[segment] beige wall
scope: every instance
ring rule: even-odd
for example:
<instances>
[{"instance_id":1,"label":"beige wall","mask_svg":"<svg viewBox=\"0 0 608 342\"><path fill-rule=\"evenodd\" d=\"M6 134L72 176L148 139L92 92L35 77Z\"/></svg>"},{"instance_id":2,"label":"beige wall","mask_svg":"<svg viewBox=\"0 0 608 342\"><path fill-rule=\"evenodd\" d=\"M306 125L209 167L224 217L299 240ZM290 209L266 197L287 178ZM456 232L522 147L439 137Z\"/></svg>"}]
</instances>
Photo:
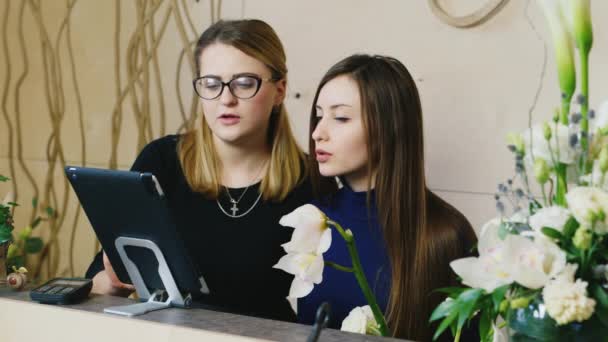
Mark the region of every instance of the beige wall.
<instances>
[{"instance_id":1,"label":"beige wall","mask_svg":"<svg viewBox=\"0 0 608 342\"><path fill-rule=\"evenodd\" d=\"M529 14L541 37L537 35L524 14L528 1L512 0L489 22L471 29L456 29L441 22L430 12L426 1L402 0L315 0L301 1L279 0L225 0L222 9L222 16L227 18L252 17L264 19L274 27L285 44L288 56L290 93L287 104L299 142L305 146L308 128L307 119L316 84L327 68L344 56L357 52L389 54L404 62L417 80L424 108L427 172L431 188L462 211L477 228L495 214L492 196L498 183L514 175L514 164L503 139L508 131L524 131L528 123L528 112L533 103L537 87L542 86L534 114L534 121L549 118L559 96L550 44L548 48L546 74L541 81L544 53L543 42L548 36L544 21L534 1L530 3ZM82 96L87 165L107 167L110 156L111 117L116 100L114 70L114 1L79 0L76 4L71 17L72 39ZM26 7L24 21L30 68L22 89L20 120L22 128L23 157L40 187L44 187L49 165L45 149L52 127L42 85L44 80L40 51L40 35L30 8ZM167 116L166 132L174 132L181 123L175 86L178 54L182 46L175 22L171 20L158 50ZM606 42L608 2L592 0L595 41L591 59L591 106L595 107L605 97L608 49ZM61 138L67 163L82 164L80 130L66 47L63 40L60 55L65 86L65 113L61 126ZM11 79L8 87L7 112L12 123L16 122L14 94L15 86L24 64L16 34L21 1L5 0L0 6L0 14L6 14L5 1L11 5L8 21L8 43ZM128 168L137 152L136 124L127 100L124 107L118 162L119 168ZM75 271L79 274L83 272L93 254L94 236L82 215L76 226ZM75 210L75 198L70 195L66 219L59 235L61 250L59 271L67 270L69 258L67 254ZM43 1L42 14L54 42L66 10L60 1ZM125 83L124 52L135 25L134 2L122 1L122 87ZM187 7L199 32L210 23L209 0L197 2L187 0ZM33 191L16 160L17 150L14 146L12 163L16 166L19 201L29 204ZM0 173L9 175L9 147L4 116L0 121ZM486 1L443 1L454 14L464 14ZM181 97L188 108L191 99L189 69L185 63L181 71ZM150 109L154 137L160 135L160 116L154 90ZM52 175L60 202L65 185L59 165ZM30 213L29 205L24 205L17 213L17 226L24 226ZM0 52L0 93L7 75L5 52ZM155 17L157 29L161 21L165 3ZM4 183L0 188L1 195L10 189Z\"/></svg>"}]
</instances>

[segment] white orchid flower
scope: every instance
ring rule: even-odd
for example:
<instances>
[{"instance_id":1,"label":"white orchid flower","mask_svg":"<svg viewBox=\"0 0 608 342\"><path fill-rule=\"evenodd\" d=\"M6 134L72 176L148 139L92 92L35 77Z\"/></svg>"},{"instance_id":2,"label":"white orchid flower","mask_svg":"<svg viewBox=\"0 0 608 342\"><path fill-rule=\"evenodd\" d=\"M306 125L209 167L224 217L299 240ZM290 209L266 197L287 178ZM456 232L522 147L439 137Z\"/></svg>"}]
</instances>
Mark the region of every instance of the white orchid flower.
<instances>
[{"instance_id":1,"label":"white orchid flower","mask_svg":"<svg viewBox=\"0 0 608 342\"><path fill-rule=\"evenodd\" d=\"M294 228L291 240L282 246L287 253L273 267L294 275L289 294L287 298L293 310L297 313L297 298L306 297L313 289L315 284L321 283L324 266L323 254L328 250L331 244L331 230L328 226L326 217L323 212L313 205L307 204L297 208L292 212L282 217L279 222L281 225Z\"/></svg>"},{"instance_id":2,"label":"white orchid flower","mask_svg":"<svg viewBox=\"0 0 608 342\"><path fill-rule=\"evenodd\" d=\"M322 255L299 253L301 254L288 254L282 257L277 264L272 267L294 275L294 279L292 282L289 293L287 298L293 310L297 313L297 298L301 298L307 296L313 289L315 284L321 283L324 266L324 260Z\"/></svg>"},{"instance_id":3,"label":"white orchid flower","mask_svg":"<svg viewBox=\"0 0 608 342\"><path fill-rule=\"evenodd\" d=\"M566 262L565 253L551 241L539 235L534 240L524 236L508 234L503 241L499 238L500 219L493 219L482 228L478 243L479 257L472 257L460 259L451 262L450 266L462 279L463 284L475 288L481 288L490 293L498 287L516 282L528 288L536 289L545 285L551 278L562 270Z\"/></svg>"},{"instance_id":4,"label":"white orchid flower","mask_svg":"<svg viewBox=\"0 0 608 342\"><path fill-rule=\"evenodd\" d=\"M331 244L331 231L327 224L327 217L316 207L310 204L306 204L296 209L292 212L284 216L280 219L279 224L294 228L294 232L290 241L282 245L282 246L287 253L310 253L321 254L327 251Z\"/></svg>"},{"instance_id":5,"label":"white orchid flower","mask_svg":"<svg viewBox=\"0 0 608 342\"><path fill-rule=\"evenodd\" d=\"M471 257L454 260L449 264L455 273L462 278L463 284L475 288L482 288L488 292L492 292L496 288L513 282L513 278L511 272L510 261L505 254L505 242L499 238L500 219L495 218L484 225L481 229L478 244L479 257Z\"/></svg>"},{"instance_id":6,"label":"white orchid flower","mask_svg":"<svg viewBox=\"0 0 608 342\"><path fill-rule=\"evenodd\" d=\"M517 235L508 235L505 241L505 254L511 262L511 268L510 272L514 281L530 289L537 289L541 288L553 277L562 271L566 264L566 254L554 243L550 239L546 238L542 234L538 234L533 240L523 236Z\"/></svg>"}]
</instances>

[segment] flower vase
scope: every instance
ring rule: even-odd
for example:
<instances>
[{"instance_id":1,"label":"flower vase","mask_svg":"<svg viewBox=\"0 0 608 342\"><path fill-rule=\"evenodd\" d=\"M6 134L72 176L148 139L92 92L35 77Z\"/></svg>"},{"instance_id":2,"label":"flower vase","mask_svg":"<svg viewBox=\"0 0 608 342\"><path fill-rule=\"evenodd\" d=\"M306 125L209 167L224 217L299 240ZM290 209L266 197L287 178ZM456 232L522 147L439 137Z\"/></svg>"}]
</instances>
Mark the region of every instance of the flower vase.
<instances>
[{"instance_id":1,"label":"flower vase","mask_svg":"<svg viewBox=\"0 0 608 342\"><path fill-rule=\"evenodd\" d=\"M513 310L511 314L508 318L508 325L507 330L510 342L608 342L608 330L595 315L582 323L575 322L560 326L549 316L544 305L541 301L535 301L526 307L521 309Z\"/></svg>"}]
</instances>

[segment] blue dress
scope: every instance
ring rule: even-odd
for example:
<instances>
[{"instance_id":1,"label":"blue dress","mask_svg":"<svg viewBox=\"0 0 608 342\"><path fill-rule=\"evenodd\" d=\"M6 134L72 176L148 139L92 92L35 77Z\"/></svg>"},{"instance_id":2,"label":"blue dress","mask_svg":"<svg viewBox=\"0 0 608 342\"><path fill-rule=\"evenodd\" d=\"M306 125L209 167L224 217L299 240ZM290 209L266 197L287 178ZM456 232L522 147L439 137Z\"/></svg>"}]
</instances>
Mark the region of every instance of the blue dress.
<instances>
[{"instance_id":1,"label":"blue dress","mask_svg":"<svg viewBox=\"0 0 608 342\"><path fill-rule=\"evenodd\" d=\"M355 192L346 185L332 197L332 201L325 205L318 202L312 202L332 220L338 223L345 229L351 229L354 235L356 245L364 272L371 288L381 309L385 313L389 295L391 278L390 266L386 248L377 216L374 191L370 192L370 207L367 206L367 192ZM353 274L337 270L329 266L325 266L323 273L323 280L320 284L316 285L309 295L298 300L298 321L307 324L314 323L317 307L326 301L330 304L331 312L329 327L339 329L342 321L354 307L368 305L368 304ZM353 266L345 242L337 231L332 228L332 244L328 251L323 254L324 260L333 262L348 267Z\"/></svg>"}]
</instances>

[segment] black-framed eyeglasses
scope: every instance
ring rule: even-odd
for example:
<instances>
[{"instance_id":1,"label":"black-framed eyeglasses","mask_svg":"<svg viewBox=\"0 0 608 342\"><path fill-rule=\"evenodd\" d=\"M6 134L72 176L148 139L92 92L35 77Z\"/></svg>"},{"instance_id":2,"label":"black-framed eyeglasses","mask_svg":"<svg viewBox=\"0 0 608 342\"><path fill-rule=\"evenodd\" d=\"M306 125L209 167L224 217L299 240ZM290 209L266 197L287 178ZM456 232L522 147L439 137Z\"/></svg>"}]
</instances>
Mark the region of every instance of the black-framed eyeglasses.
<instances>
[{"instance_id":1,"label":"black-framed eyeglasses","mask_svg":"<svg viewBox=\"0 0 608 342\"><path fill-rule=\"evenodd\" d=\"M261 77L254 75L239 75L227 82L223 82L219 77L213 76L204 76L194 79L193 82L194 89L198 96L206 100L212 100L221 96L225 87L227 86L232 95L240 99L250 99L256 95L260 89L263 81L272 82L278 81L274 78L262 79Z\"/></svg>"}]
</instances>

